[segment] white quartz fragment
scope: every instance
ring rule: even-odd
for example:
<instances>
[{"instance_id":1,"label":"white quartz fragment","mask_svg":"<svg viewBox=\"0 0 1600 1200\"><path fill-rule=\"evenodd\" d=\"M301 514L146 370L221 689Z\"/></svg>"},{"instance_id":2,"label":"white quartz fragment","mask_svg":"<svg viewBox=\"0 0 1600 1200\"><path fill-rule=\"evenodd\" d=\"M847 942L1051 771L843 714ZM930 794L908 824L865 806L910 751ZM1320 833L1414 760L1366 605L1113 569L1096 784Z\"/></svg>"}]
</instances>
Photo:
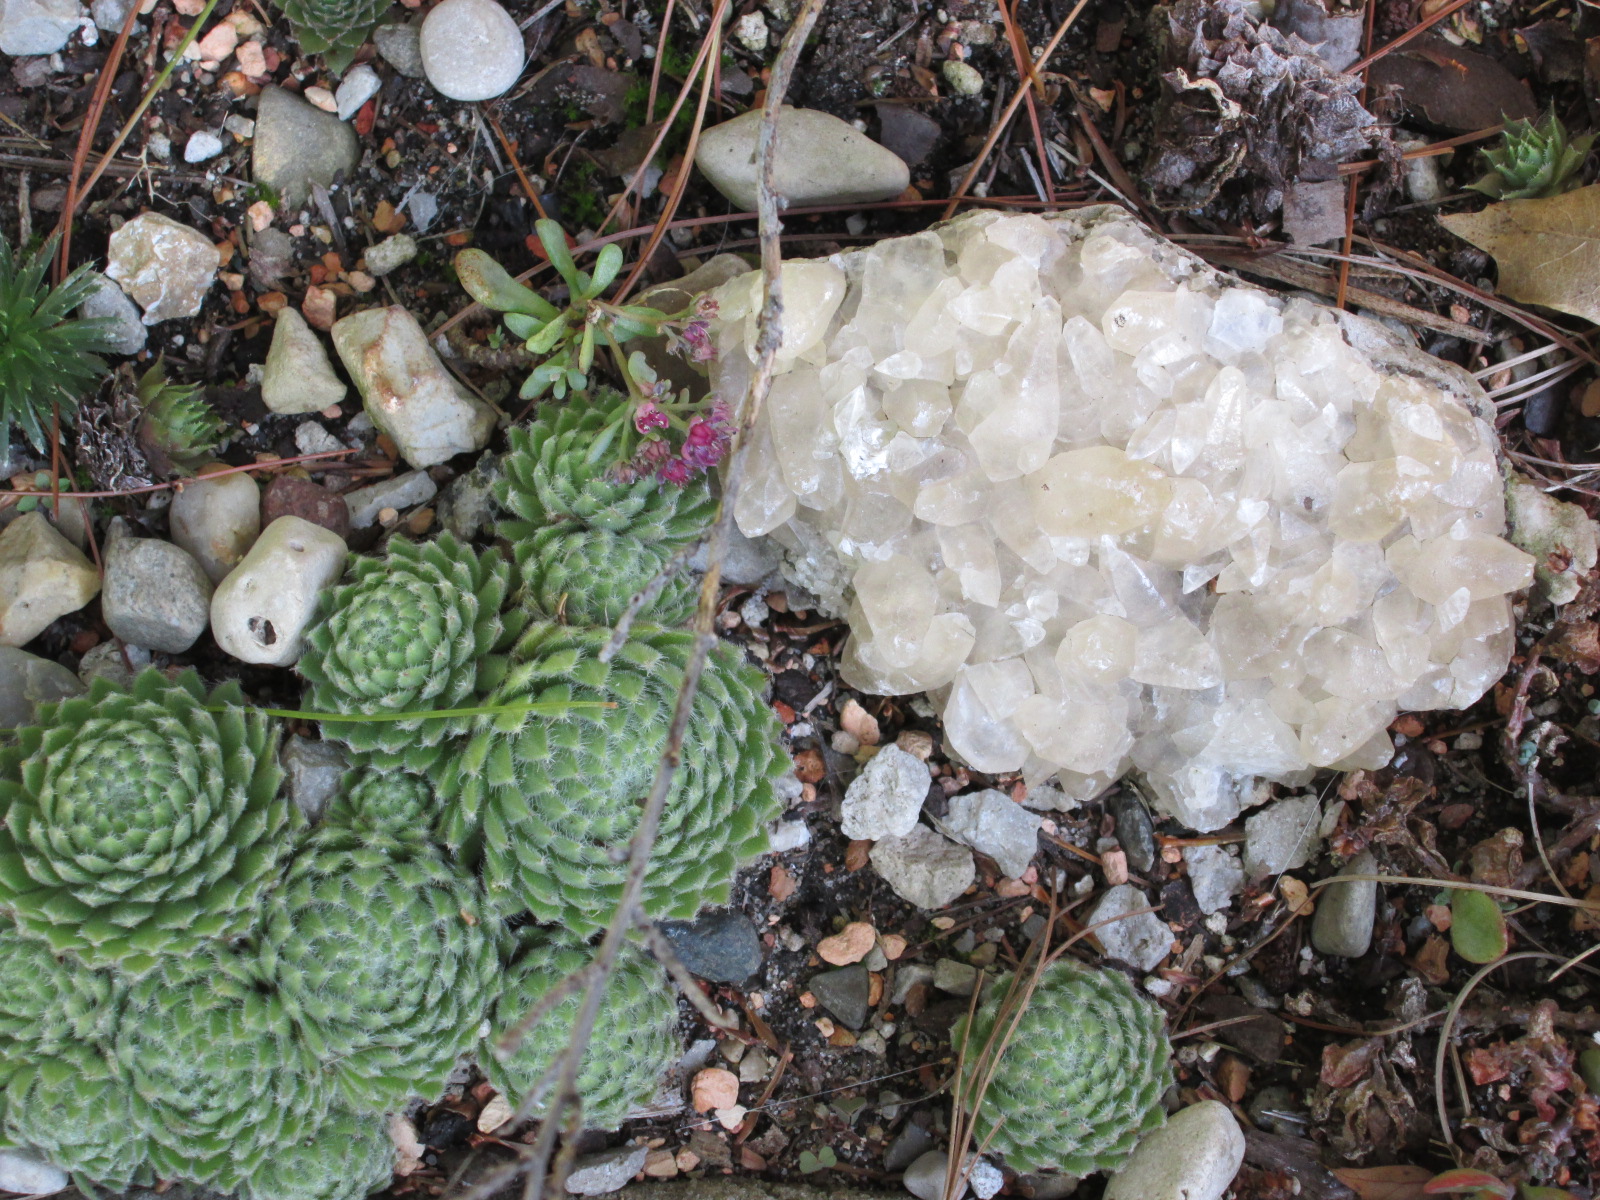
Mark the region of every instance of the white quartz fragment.
<instances>
[{"instance_id":1,"label":"white quartz fragment","mask_svg":"<svg viewBox=\"0 0 1600 1200\"><path fill-rule=\"evenodd\" d=\"M1043 215L972 214L933 230L818 261L785 263L783 336L771 396L753 431L748 479L734 506L741 531L775 541L789 578L851 624L841 672L852 687L881 694L927 693L943 714L947 747L975 770L1057 780L1065 803L1089 798L1131 768L1144 773L1157 806L1201 832L1220 828L1266 797L1265 780L1299 786L1318 768L1378 767L1393 753L1386 730L1398 710L1468 706L1502 674L1512 647L1509 596L1531 582L1534 559L1505 540L1505 496L1482 393L1465 374L1397 344L1374 323L1227 280L1115 209ZM724 395L742 394L753 370L761 277L749 272L717 289L715 386Z\"/></svg>"}]
</instances>

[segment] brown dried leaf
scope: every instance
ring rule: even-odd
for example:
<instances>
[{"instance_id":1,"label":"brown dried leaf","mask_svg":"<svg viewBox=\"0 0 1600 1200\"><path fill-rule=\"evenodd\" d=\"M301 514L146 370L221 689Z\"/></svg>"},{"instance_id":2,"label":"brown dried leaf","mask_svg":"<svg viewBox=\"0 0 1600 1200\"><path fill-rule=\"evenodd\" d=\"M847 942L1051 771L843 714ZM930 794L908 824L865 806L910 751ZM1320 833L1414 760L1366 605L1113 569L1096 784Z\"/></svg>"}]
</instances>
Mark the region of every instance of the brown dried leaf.
<instances>
[{"instance_id":1,"label":"brown dried leaf","mask_svg":"<svg viewBox=\"0 0 1600 1200\"><path fill-rule=\"evenodd\" d=\"M1497 202L1477 213L1445 215L1439 218L1451 232L1493 255L1499 268L1499 292L1513 300L1542 305L1600 324L1600 185L1591 185L1553 198Z\"/></svg>"},{"instance_id":2,"label":"brown dried leaf","mask_svg":"<svg viewBox=\"0 0 1600 1200\"><path fill-rule=\"evenodd\" d=\"M1358 1040L1341 1044L1330 1044L1324 1048L1320 1076L1321 1082L1332 1088L1344 1088L1352 1086L1368 1076L1382 1048L1382 1039L1373 1038Z\"/></svg>"},{"instance_id":3,"label":"brown dried leaf","mask_svg":"<svg viewBox=\"0 0 1600 1200\"><path fill-rule=\"evenodd\" d=\"M1339 1180L1354 1191L1360 1200L1426 1200L1427 1195L1422 1188L1435 1174L1428 1168L1404 1165L1392 1165L1379 1167L1334 1169L1333 1173Z\"/></svg>"},{"instance_id":4,"label":"brown dried leaf","mask_svg":"<svg viewBox=\"0 0 1600 1200\"><path fill-rule=\"evenodd\" d=\"M1378 59L1370 68L1369 79L1374 86L1397 88L1406 107L1425 116L1428 121L1456 133L1473 131L1510 120L1536 117L1538 110L1529 88L1497 60L1486 54L1453 44L1437 32L1429 32L1398 51Z\"/></svg>"}]
</instances>

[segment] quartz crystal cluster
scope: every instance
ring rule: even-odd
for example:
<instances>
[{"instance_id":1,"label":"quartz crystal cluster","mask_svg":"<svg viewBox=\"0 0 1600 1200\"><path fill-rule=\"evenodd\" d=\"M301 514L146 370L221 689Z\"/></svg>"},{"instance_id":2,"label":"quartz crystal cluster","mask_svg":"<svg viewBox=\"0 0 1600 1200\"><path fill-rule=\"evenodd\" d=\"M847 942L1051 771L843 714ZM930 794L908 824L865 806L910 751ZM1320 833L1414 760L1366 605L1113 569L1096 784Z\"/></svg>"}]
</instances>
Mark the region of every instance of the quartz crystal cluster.
<instances>
[{"instance_id":1,"label":"quartz crystal cluster","mask_svg":"<svg viewBox=\"0 0 1600 1200\"><path fill-rule=\"evenodd\" d=\"M1100 209L1045 217L984 212L861 251L784 265L784 337L735 517L746 535L771 535L785 548L790 578L850 621L842 673L852 686L882 695L927 692L942 710L948 745L978 771L1058 777L1069 796L1088 797L1131 768L1143 774L1161 807L1197 830L1218 829L1254 799L1257 779L1302 783L1316 767L1379 767L1393 752L1385 729L1399 709L1465 707L1504 671L1512 643L1508 595L1531 582L1533 560L1504 540L1504 503L1493 428L1474 411L1471 380L1398 344L1381 326L1225 279L1121 213ZM718 288L716 389L741 396L752 370L760 276L752 272Z\"/></svg>"}]
</instances>

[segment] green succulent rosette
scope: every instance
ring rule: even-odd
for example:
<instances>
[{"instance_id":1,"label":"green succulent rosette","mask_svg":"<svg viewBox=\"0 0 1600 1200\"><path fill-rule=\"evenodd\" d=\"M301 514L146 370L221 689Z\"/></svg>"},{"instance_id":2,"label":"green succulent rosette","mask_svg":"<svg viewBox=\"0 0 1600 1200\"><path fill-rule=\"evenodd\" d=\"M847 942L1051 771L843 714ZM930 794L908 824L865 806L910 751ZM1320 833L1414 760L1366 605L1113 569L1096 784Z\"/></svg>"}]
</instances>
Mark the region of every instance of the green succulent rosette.
<instances>
[{"instance_id":1,"label":"green succulent rosette","mask_svg":"<svg viewBox=\"0 0 1600 1200\"><path fill-rule=\"evenodd\" d=\"M501 959L496 928L484 911L476 884L429 849L379 837L363 837L333 826L316 831L266 904L255 948L258 975L275 993L315 1060L333 1073L346 1105L358 1111L379 1111L411 1094L442 1086L457 1057L471 1047L496 992Z\"/></svg>"},{"instance_id":2,"label":"green succulent rosette","mask_svg":"<svg viewBox=\"0 0 1600 1200\"><path fill-rule=\"evenodd\" d=\"M322 53L330 71L340 74L346 69L375 26L391 6L388 0L283 0L281 7L291 26L295 38L304 54Z\"/></svg>"},{"instance_id":3,"label":"green succulent rosette","mask_svg":"<svg viewBox=\"0 0 1600 1200\"><path fill-rule=\"evenodd\" d=\"M131 1093L107 1056L91 1045L64 1046L56 1055L23 1062L7 1085L3 1130L6 1143L31 1149L62 1170L69 1172L84 1190L96 1184L116 1190L155 1182L148 1160L149 1143L131 1115Z\"/></svg>"},{"instance_id":4,"label":"green succulent rosette","mask_svg":"<svg viewBox=\"0 0 1600 1200\"><path fill-rule=\"evenodd\" d=\"M327 1114L315 1130L276 1148L248 1177L240 1189L241 1200L360 1200L392 1183L396 1154L384 1117L336 1107Z\"/></svg>"},{"instance_id":5,"label":"green succulent rosette","mask_svg":"<svg viewBox=\"0 0 1600 1200\"><path fill-rule=\"evenodd\" d=\"M627 870L625 855L652 783L693 642L691 633L638 625L610 663L600 661L610 631L537 623L514 646L506 678L488 702L509 705L533 701L552 706L536 715L510 713L483 717L462 752L450 760L438 786L447 804L440 840L481 860L491 906L505 915L530 909L536 918L585 938L602 927L620 898ZM765 824L781 809L773 784L789 765L778 749L778 721L763 699L764 676L742 663L738 650L721 642L712 649L701 678L671 795L667 800L642 896L643 910L653 917L690 917L704 904L725 903L737 866L766 848Z\"/></svg>"},{"instance_id":6,"label":"green succulent rosette","mask_svg":"<svg viewBox=\"0 0 1600 1200\"><path fill-rule=\"evenodd\" d=\"M1078 1176L1120 1168L1142 1135L1165 1122L1161 1098L1173 1081L1162 1009L1138 993L1122 974L1092 969L1065 958L1046 968L979 1104L974 1140L1005 1156L1007 1165L1022 1173L1052 1169ZM966 1045L967 1070L958 1086L969 1110L975 1098L974 1068L993 1032L1011 977L997 979L966 1033L967 1018L959 1020L952 1035L955 1046Z\"/></svg>"},{"instance_id":7,"label":"green succulent rosette","mask_svg":"<svg viewBox=\"0 0 1600 1200\"><path fill-rule=\"evenodd\" d=\"M138 675L127 692L97 678L86 695L39 706L35 725L20 729L0 752L0 907L11 911L21 931L93 966L112 966L132 977L154 967L158 956L190 954L205 942L246 932L291 845L291 808L278 791L282 776L276 757L277 728L269 718L246 706L237 685L225 685L207 696L197 676L188 672L171 681L152 668Z\"/></svg>"},{"instance_id":8,"label":"green succulent rosette","mask_svg":"<svg viewBox=\"0 0 1600 1200\"><path fill-rule=\"evenodd\" d=\"M69 958L56 956L47 944L8 927L0 931L0 1082L25 1061L50 1057L70 1045L107 1039L113 1034L125 989L121 981L108 972L92 970Z\"/></svg>"},{"instance_id":9,"label":"green succulent rosette","mask_svg":"<svg viewBox=\"0 0 1600 1200\"><path fill-rule=\"evenodd\" d=\"M327 1113L333 1090L331 1080L297 1041L277 1000L231 978L222 962L181 960L150 974L134 985L114 1046L115 1060L130 1090L133 1121L148 1140L150 1163L161 1178L186 1180L226 1191L234 1190L282 1145L307 1135Z\"/></svg>"},{"instance_id":10,"label":"green succulent rosette","mask_svg":"<svg viewBox=\"0 0 1600 1200\"><path fill-rule=\"evenodd\" d=\"M661 968L638 950L625 946L600 1002L595 1024L597 1034L584 1053L576 1082L584 1127L610 1129L618 1127L630 1111L653 1098L663 1071L681 1052L676 998ZM566 934L540 934L530 939L519 959L511 965L491 1023L495 1043L480 1057L488 1079L516 1107L565 1049L582 1000L582 988L562 1000L526 1029L503 1059L495 1048L507 1033L518 1029L524 1017L558 985L591 962L592 952Z\"/></svg>"},{"instance_id":11,"label":"green succulent rosette","mask_svg":"<svg viewBox=\"0 0 1600 1200\"><path fill-rule=\"evenodd\" d=\"M325 592L319 622L308 632L298 670L310 685L306 703L313 711L371 715L448 710L470 706L497 669L497 651L508 636L502 613L510 587L511 565L496 553L479 554L448 533L427 544L393 539L384 558L354 558L344 583ZM323 737L342 742L380 765L426 773L443 752L441 743L470 726L468 717L414 717L370 722L322 720Z\"/></svg>"},{"instance_id":12,"label":"green succulent rosette","mask_svg":"<svg viewBox=\"0 0 1600 1200\"><path fill-rule=\"evenodd\" d=\"M432 837L439 815L439 806L433 784L424 776L366 766L358 766L345 773L323 819L323 826L341 828L359 835L390 838L404 842L425 842Z\"/></svg>"},{"instance_id":13,"label":"green succulent rosette","mask_svg":"<svg viewBox=\"0 0 1600 1200\"><path fill-rule=\"evenodd\" d=\"M578 393L563 404L545 406L534 422L511 430L494 498L512 517L500 525L500 533L513 545L520 568L528 554L527 545L538 531L556 525L625 534L667 553L696 539L710 522L716 506L705 478L680 485L667 484L650 474L625 480L613 468L630 419L631 402L614 390L596 389L591 400Z\"/></svg>"},{"instance_id":14,"label":"green succulent rosette","mask_svg":"<svg viewBox=\"0 0 1600 1200\"><path fill-rule=\"evenodd\" d=\"M655 546L627 535L563 525L540 530L520 547L519 570L524 584L523 603L537 614L571 624L613 626L622 617L634 595L646 587L664 569L669 555ZM698 596L697 586L682 570L666 581L657 595L637 612L636 619L666 626L684 625L694 614Z\"/></svg>"}]
</instances>

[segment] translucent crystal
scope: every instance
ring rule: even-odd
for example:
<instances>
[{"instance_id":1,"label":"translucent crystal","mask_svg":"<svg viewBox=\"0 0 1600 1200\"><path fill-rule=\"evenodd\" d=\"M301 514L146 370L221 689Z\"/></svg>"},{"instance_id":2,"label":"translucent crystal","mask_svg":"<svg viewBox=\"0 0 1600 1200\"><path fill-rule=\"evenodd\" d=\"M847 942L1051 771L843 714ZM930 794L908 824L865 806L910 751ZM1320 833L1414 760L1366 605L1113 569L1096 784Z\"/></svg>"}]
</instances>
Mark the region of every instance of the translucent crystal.
<instances>
[{"instance_id":1,"label":"translucent crystal","mask_svg":"<svg viewBox=\"0 0 1600 1200\"><path fill-rule=\"evenodd\" d=\"M852 687L883 694L931 693L952 752L981 772L1018 772L1030 787L1053 772L1067 797L1089 798L1131 767L1143 772L1160 807L1198 830L1217 829L1264 795L1258 779L1303 785L1317 768L1379 767L1392 755L1386 728L1401 708L1466 707L1502 675L1513 646L1508 596L1530 582L1533 560L1503 540L1505 510L1494 435L1467 387L1392 350L1373 360L1345 339L1348 316L1221 278L1120 213L1039 215L985 212L820 262L785 264L785 335L771 394L753 430L749 473L734 505L740 529L781 543L791 578L851 624L840 673ZM755 355L759 276L750 273L717 292L715 387L727 398L746 393Z\"/></svg>"}]
</instances>

